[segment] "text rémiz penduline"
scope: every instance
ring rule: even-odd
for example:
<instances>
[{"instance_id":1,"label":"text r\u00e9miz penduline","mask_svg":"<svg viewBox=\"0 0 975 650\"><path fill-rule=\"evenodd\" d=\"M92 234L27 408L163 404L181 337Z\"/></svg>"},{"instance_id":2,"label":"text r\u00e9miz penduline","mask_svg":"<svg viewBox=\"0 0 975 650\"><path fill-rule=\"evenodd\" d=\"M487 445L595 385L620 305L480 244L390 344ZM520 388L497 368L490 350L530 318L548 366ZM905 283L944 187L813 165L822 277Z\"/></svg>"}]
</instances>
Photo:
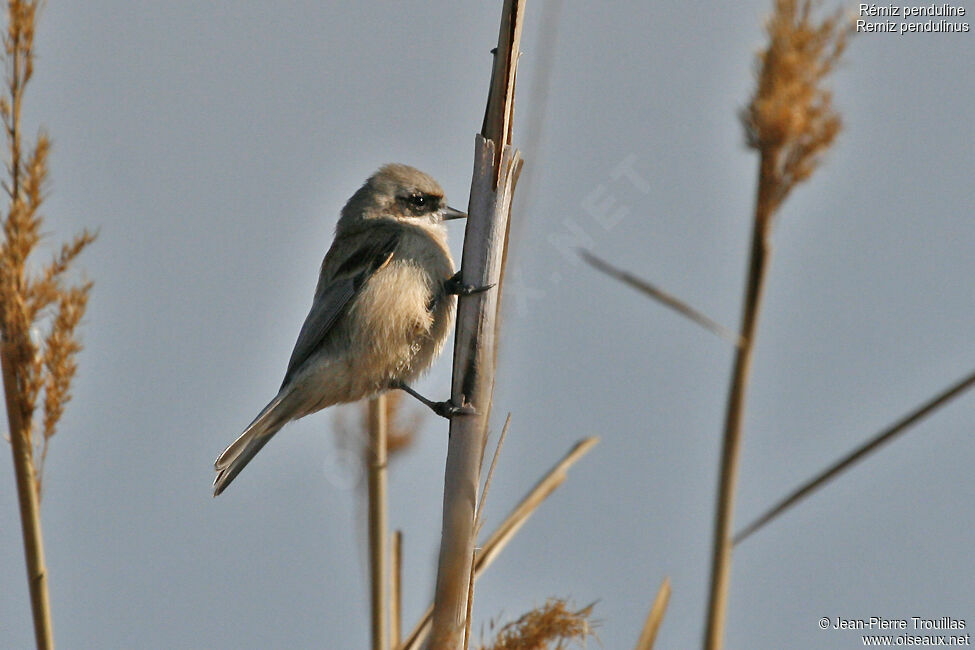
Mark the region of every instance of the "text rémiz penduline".
<instances>
[{"instance_id":1,"label":"text r\u00e9miz penduline","mask_svg":"<svg viewBox=\"0 0 975 650\"><path fill-rule=\"evenodd\" d=\"M966 21L953 21L944 19L908 22L891 20L870 21L862 17L957 17L966 15L966 7L947 4L935 4L918 6L865 4L859 4L858 18L856 22L856 32L877 33L896 33L902 35L909 33L970 33L970 24Z\"/></svg>"},{"instance_id":2,"label":"text r\u00e9miz penduline","mask_svg":"<svg viewBox=\"0 0 975 650\"><path fill-rule=\"evenodd\" d=\"M962 6L954 6L946 3L917 6L887 5L870 4L860 3L858 15L863 16L919 17L966 16L966 8Z\"/></svg>"}]
</instances>

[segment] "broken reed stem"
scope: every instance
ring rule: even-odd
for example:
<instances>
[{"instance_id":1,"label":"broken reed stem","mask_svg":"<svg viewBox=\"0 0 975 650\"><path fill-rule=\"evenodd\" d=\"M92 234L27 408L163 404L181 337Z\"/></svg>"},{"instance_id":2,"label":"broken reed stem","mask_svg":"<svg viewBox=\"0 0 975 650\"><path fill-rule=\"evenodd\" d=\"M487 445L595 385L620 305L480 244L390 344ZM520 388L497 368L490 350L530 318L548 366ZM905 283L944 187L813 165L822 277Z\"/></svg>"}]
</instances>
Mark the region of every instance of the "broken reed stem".
<instances>
[{"instance_id":1,"label":"broken reed stem","mask_svg":"<svg viewBox=\"0 0 975 650\"><path fill-rule=\"evenodd\" d=\"M600 439L594 436L578 441L563 458L544 475L509 514L502 523L486 540L479 550L475 564L477 573L485 570L535 511L567 478L569 469L598 443Z\"/></svg>"},{"instance_id":2,"label":"broken reed stem","mask_svg":"<svg viewBox=\"0 0 975 650\"><path fill-rule=\"evenodd\" d=\"M5 399L21 521L27 574L37 650L51 650L54 646L53 633L42 530L41 525L39 496L35 486L34 467L30 439L21 415L21 407L16 395L17 385L11 344L5 339L0 348Z\"/></svg>"},{"instance_id":3,"label":"broken reed stem","mask_svg":"<svg viewBox=\"0 0 975 650\"><path fill-rule=\"evenodd\" d=\"M456 416L451 419L445 475L443 525L435 600L432 648L453 650L462 647L467 615L468 592L474 545L474 522L486 432L493 394L497 307L503 239L513 191L514 173L520 164L518 152L506 146L501 162L502 172L497 192L493 188L493 143L479 136L470 210L464 250L463 281L477 286L496 285L491 291L460 299L455 347L452 400L455 404L473 407L477 414Z\"/></svg>"},{"instance_id":4,"label":"broken reed stem","mask_svg":"<svg viewBox=\"0 0 975 650\"><path fill-rule=\"evenodd\" d=\"M660 586L637 643L634 650L652 650L655 642L656 637L665 615L671 593L671 586L669 577L665 577Z\"/></svg>"},{"instance_id":5,"label":"broken reed stem","mask_svg":"<svg viewBox=\"0 0 975 650\"><path fill-rule=\"evenodd\" d=\"M710 589L706 626L705 647L709 650L720 650L722 644L730 582L733 515L746 398L755 338L771 248L771 204L769 167L774 164L771 156L763 152L760 163L760 174L748 274L746 283L740 336L742 343L737 347L726 411L713 539Z\"/></svg>"},{"instance_id":6,"label":"broken reed stem","mask_svg":"<svg viewBox=\"0 0 975 650\"><path fill-rule=\"evenodd\" d=\"M368 401L368 455L368 519L372 650L389 650L388 622L389 608L387 586L387 565L388 561L387 540L387 419L386 396L381 395Z\"/></svg>"},{"instance_id":7,"label":"broken reed stem","mask_svg":"<svg viewBox=\"0 0 975 650\"><path fill-rule=\"evenodd\" d=\"M540 479L481 546L476 555L474 563L474 578L478 578L491 564L527 520L536 510L567 478L568 469L593 448L599 441L599 437L590 437L580 441ZM430 632L433 610L430 606L399 650L417 650Z\"/></svg>"},{"instance_id":8,"label":"broken reed stem","mask_svg":"<svg viewBox=\"0 0 975 650\"><path fill-rule=\"evenodd\" d=\"M935 396L879 433L815 476L807 481L735 535L733 542L736 545L804 499L857 462L864 460L867 456L967 390L975 386L975 371Z\"/></svg>"},{"instance_id":9,"label":"broken reed stem","mask_svg":"<svg viewBox=\"0 0 975 650\"><path fill-rule=\"evenodd\" d=\"M390 647L394 650L400 646L402 630L402 548L403 536L402 531L396 530L393 534L390 573Z\"/></svg>"},{"instance_id":10,"label":"broken reed stem","mask_svg":"<svg viewBox=\"0 0 975 650\"><path fill-rule=\"evenodd\" d=\"M586 262L598 270L649 296L735 346L743 345L743 341L739 335L679 299L630 273L617 268L586 250L580 250L580 254Z\"/></svg>"},{"instance_id":11,"label":"broken reed stem","mask_svg":"<svg viewBox=\"0 0 975 650\"><path fill-rule=\"evenodd\" d=\"M477 414L456 416L451 419L445 474L442 534L434 603L431 649L454 650L465 647L475 538L475 515L481 467L494 387L498 330L498 312L511 202L521 162L520 154L510 146L516 70L525 0L505 0L482 133L476 139L475 161L461 269L463 283L478 286L493 286L493 290L469 296L461 296L458 301L451 398L455 405L472 407Z\"/></svg>"}]
</instances>

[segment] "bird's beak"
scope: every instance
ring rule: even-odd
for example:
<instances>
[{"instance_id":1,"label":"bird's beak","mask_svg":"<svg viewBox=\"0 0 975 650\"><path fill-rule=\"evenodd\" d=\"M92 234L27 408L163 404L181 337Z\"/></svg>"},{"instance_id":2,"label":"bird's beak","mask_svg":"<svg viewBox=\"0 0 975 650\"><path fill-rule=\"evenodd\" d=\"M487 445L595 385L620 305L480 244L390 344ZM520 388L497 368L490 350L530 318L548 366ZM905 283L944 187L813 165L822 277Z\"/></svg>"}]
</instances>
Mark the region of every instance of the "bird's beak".
<instances>
[{"instance_id":1,"label":"bird's beak","mask_svg":"<svg viewBox=\"0 0 975 650\"><path fill-rule=\"evenodd\" d=\"M446 220L463 219L468 217L468 214L464 212L448 206L442 210L442 220Z\"/></svg>"}]
</instances>

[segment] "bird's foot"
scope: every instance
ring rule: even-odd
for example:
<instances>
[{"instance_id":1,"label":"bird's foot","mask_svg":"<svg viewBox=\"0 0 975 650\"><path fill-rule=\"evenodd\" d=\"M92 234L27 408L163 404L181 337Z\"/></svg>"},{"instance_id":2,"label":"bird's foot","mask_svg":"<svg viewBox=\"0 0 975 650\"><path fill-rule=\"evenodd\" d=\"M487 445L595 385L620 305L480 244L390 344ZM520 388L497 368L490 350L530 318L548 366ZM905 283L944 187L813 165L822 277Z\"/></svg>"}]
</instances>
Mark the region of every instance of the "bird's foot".
<instances>
[{"instance_id":1,"label":"bird's foot","mask_svg":"<svg viewBox=\"0 0 975 650\"><path fill-rule=\"evenodd\" d=\"M434 402L428 405L436 414L447 419L450 419L455 416L477 415L477 411L473 407L468 405L462 406L455 405L450 399L446 401Z\"/></svg>"},{"instance_id":2,"label":"bird's foot","mask_svg":"<svg viewBox=\"0 0 975 650\"><path fill-rule=\"evenodd\" d=\"M399 382L390 387L405 391L431 409L435 414L448 419L458 415L476 415L477 411L471 405L458 406L450 400L437 402L427 399L403 382Z\"/></svg>"},{"instance_id":3,"label":"bird's foot","mask_svg":"<svg viewBox=\"0 0 975 650\"><path fill-rule=\"evenodd\" d=\"M463 283L461 279L461 273L459 270L455 275L444 281L444 286L446 293L461 296L468 296L487 291L494 287L494 284L479 287L472 285Z\"/></svg>"}]
</instances>

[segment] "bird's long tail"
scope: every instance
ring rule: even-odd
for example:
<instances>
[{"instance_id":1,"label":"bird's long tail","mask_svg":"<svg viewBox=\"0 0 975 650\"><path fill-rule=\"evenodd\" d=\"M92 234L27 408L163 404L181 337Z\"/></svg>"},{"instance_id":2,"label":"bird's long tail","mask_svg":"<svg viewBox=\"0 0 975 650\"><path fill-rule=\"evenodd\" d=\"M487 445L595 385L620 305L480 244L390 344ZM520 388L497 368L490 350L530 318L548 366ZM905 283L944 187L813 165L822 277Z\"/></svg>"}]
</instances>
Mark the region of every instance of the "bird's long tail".
<instances>
[{"instance_id":1,"label":"bird's long tail","mask_svg":"<svg viewBox=\"0 0 975 650\"><path fill-rule=\"evenodd\" d=\"M233 443L226 448L216 459L214 466L218 473L213 485L214 496L220 495L251 460L263 447L291 418L281 416L280 409L284 395L279 393L261 412Z\"/></svg>"}]
</instances>

